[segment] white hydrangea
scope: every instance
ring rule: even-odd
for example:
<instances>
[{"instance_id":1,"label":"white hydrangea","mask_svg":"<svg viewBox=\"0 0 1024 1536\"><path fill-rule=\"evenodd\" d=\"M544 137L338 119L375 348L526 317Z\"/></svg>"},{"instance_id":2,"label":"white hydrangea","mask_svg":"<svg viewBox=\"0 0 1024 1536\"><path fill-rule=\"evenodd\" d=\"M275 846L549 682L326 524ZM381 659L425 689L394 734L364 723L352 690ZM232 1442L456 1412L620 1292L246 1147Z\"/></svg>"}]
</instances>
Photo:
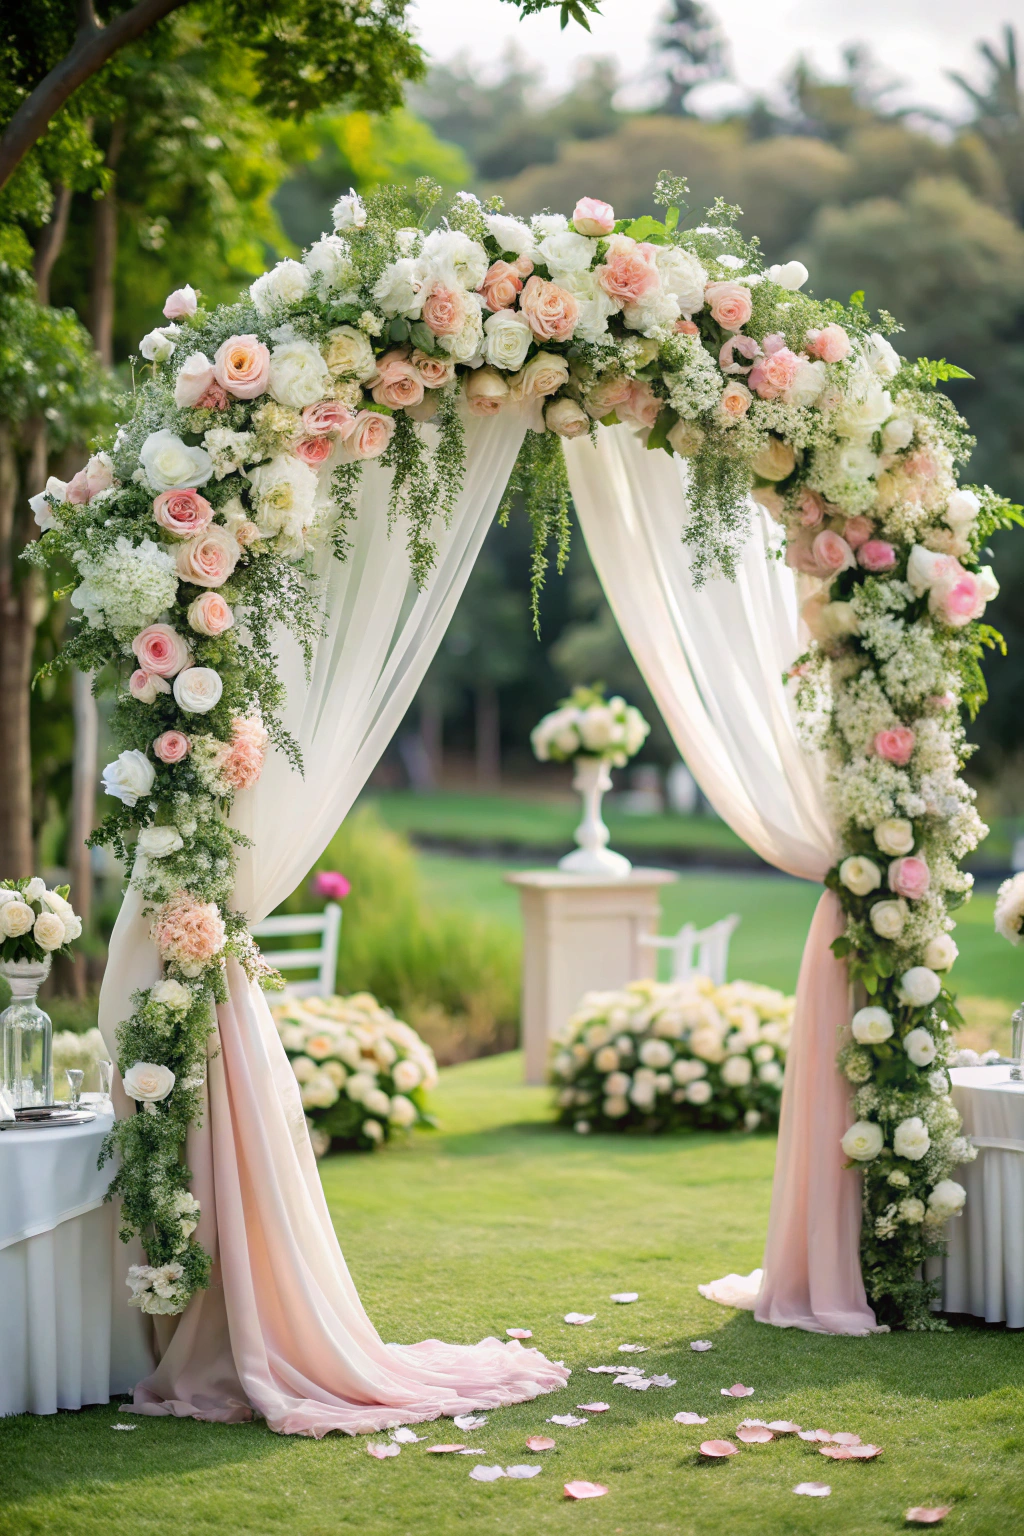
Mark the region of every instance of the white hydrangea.
<instances>
[{"instance_id":1,"label":"white hydrangea","mask_svg":"<svg viewBox=\"0 0 1024 1536\"><path fill-rule=\"evenodd\" d=\"M90 559L88 551L77 551L74 560L84 580L71 594L71 604L82 612L90 627L134 634L155 620L176 601L178 577L174 555L147 538L135 545L123 534L112 547Z\"/></svg>"},{"instance_id":2,"label":"white hydrangea","mask_svg":"<svg viewBox=\"0 0 1024 1536\"><path fill-rule=\"evenodd\" d=\"M678 361L672 372L665 374L670 404L684 420L692 420L716 405L721 394L722 380L716 364L697 337L680 337L674 354Z\"/></svg>"},{"instance_id":3,"label":"white hydrangea","mask_svg":"<svg viewBox=\"0 0 1024 1536\"><path fill-rule=\"evenodd\" d=\"M249 293L254 305L261 315L266 316L278 308L298 304L306 295L312 283L312 271L306 266L290 258L280 262L272 269L255 280L250 286Z\"/></svg>"},{"instance_id":4,"label":"white hydrangea","mask_svg":"<svg viewBox=\"0 0 1024 1536\"><path fill-rule=\"evenodd\" d=\"M318 290L336 295L339 302L356 302L358 298L359 276L353 263L349 243L337 235L324 235L310 247L303 257L303 264L309 272Z\"/></svg>"}]
</instances>

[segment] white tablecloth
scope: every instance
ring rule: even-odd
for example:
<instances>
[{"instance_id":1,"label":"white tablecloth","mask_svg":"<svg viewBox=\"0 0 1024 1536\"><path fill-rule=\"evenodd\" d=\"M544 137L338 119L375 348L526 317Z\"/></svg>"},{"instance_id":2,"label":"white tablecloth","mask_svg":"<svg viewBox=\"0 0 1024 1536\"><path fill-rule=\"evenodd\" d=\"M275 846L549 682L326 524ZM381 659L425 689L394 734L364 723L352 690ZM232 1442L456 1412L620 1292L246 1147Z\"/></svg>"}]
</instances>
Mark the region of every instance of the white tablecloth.
<instances>
[{"instance_id":1,"label":"white tablecloth","mask_svg":"<svg viewBox=\"0 0 1024 1536\"><path fill-rule=\"evenodd\" d=\"M42 1414L108 1401L112 1394L129 1391L152 1368L148 1326L141 1314L128 1308L123 1276L127 1252L117 1238L113 1206L102 1202L113 1171L109 1163L101 1172L96 1165L101 1142L113 1121L109 1112L84 1126L47 1130L0 1131L0 1415L28 1412Z\"/></svg>"},{"instance_id":2,"label":"white tablecloth","mask_svg":"<svg viewBox=\"0 0 1024 1536\"><path fill-rule=\"evenodd\" d=\"M954 1175L967 1191L967 1205L962 1215L948 1224L948 1254L942 1266L942 1309L947 1312L969 1314L1016 1329L1024 1328L1024 1084L1009 1082L1009 1067L955 1068L951 1073L954 1101L964 1120L964 1131L979 1148L978 1158Z\"/></svg>"}]
</instances>

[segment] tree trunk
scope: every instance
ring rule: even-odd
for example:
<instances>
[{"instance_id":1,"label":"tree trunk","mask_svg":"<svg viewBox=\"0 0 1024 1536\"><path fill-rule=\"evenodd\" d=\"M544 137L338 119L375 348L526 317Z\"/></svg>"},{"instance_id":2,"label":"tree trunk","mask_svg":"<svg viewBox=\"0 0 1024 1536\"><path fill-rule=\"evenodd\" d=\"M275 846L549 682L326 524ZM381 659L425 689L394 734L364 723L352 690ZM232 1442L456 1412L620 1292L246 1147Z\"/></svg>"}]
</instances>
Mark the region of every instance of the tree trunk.
<instances>
[{"instance_id":1,"label":"tree trunk","mask_svg":"<svg viewBox=\"0 0 1024 1536\"><path fill-rule=\"evenodd\" d=\"M55 190L53 207L49 224L44 227L34 257L34 275L37 292L37 299L40 305L48 306L50 302L50 280L53 267L61 251L66 235L72 196L71 188L59 184Z\"/></svg>"},{"instance_id":2,"label":"tree trunk","mask_svg":"<svg viewBox=\"0 0 1024 1536\"><path fill-rule=\"evenodd\" d=\"M477 780L483 786L495 787L500 783L501 771L500 740L500 711L498 690L493 683L484 682L478 685L475 691L475 736Z\"/></svg>"},{"instance_id":3,"label":"tree trunk","mask_svg":"<svg viewBox=\"0 0 1024 1536\"><path fill-rule=\"evenodd\" d=\"M46 423L40 418L27 426L27 484L22 484L12 423L0 421L0 760L3 764L4 791L0 796L0 873L7 878L33 875L30 728L30 691L38 575L34 569L16 565L21 548L35 532L26 498L44 488L46 473Z\"/></svg>"},{"instance_id":4,"label":"tree trunk","mask_svg":"<svg viewBox=\"0 0 1024 1536\"><path fill-rule=\"evenodd\" d=\"M95 203L92 285L90 312L90 328L96 349L102 363L109 367L113 362L113 332L115 312L115 276L117 249L117 224L118 212L116 177L108 192ZM111 171L115 171L124 146L125 122L121 118L113 123L105 163Z\"/></svg>"},{"instance_id":5,"label":"tree trunk","mask_svg":"<svg viewBox=\"0 0 1024 1536\"><path fill-rule=\"evenodd\" d=\"M91 687L92 676L75 670L72 678L74 733L74 754L72 770L72 795L67 844L67 858L72 886L71 901L87 933L90 927L93 887L91 856L85 842L94 827L97 781L98 711ZM74 987L76 996L83 997L87 994L86 955L80 948L74 954Z\"/></svg>"}]
</instances>

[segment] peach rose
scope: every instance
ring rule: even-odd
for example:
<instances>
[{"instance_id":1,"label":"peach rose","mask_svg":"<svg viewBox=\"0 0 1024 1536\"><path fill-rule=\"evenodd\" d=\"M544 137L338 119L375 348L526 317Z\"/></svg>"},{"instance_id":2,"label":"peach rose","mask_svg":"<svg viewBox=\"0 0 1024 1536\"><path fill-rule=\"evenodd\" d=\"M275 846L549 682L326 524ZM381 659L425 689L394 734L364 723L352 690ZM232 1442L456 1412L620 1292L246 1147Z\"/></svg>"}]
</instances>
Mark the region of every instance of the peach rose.
<instances>
[{"instance_id":1,"label":"peach rose","mask_svg":"<svg viewBox=\"0 0 1024 1536\"><path fill-rule=\"evenodd\" d=\"M674 327L676 332L690 336L698 336L700 333L698 325L690 319L680 319L675 322Z\"/></svg>"},{"instance_id":2,"label":"peach rose","mask_svg":"<svg viewBox=\"0 0 1024 1536\"><path fill-rule=\"evenodd\" d=\"M883 540L869 539L860 546L857 552L858 563L867 571L877 573L892 569L896 563L896 553L893 545Z\"/></svg>"},{"instance_id":3,"label":"peach rose","mask_svg":"<svg viewBox=\"0 0 1024 1536\"><path fill-rule=\"evenodd\" d=\"M186 359L179 371L175 382L174 395L175 404L182 408L196 406L203 395L214 383L215 377L214 366L203 352L194 352Z\"/></svg>"},{"instance_id":4,"label":"peach rose","mask_svg":"<svg viewBox=\"0 0 1024 1536\"><path fill-rule=\"evenodd\" d=\"M855 557L848 543L838 534L831 530L826 530L817 534L813 540L812 551L819 573L834 575L855 565Z\"/></svg>"},{"instance_id":5,"label":"peach rose","mask_svg":"<svg viewBox=\"0 0 1024 1536\"><path fill-rule=\"evenodd\" d=\"M233 790L239 791L252 787L259 779L263 766L266 747L269 739L266 730L258 720L241 717L232 719L232 740L220 757L219 768L221 774Z\"/></svg>"},{"instance_id":6,"label":"peach rose","mask_svg":"<svg viewBox=\"0 0 1024 1536\"><path fill-rule=\"evenodd\" d=\"M875 753L898 766L904 766L910 761L915 743L915 732L908 727L900 726L888 730L878 731L873 742Z\"/></svg>"},{"instance_id":7,"label":"peach rose","mask_svg":"<svg viewBox=\"0 0 1024 1536\"><path fill-rule=\"evenodd\" d=\"M493 312L512 307L518 294L523 290L523 279L515 264L498 259L492 263L477 291L484 300L487 308Z\"/></svg>"},{"instance_id":8,"label":"peach rose","mask_svg":"<svg viewBox=\"0 0 1024 1536\"><path fill-rule=\"evenodd\" d=\"M752 303L749 288L734 281L717 281L705 285L705 298L713 319L726 331L737 331L748 322L752 313Z\"/></svg>"},{"instance_id":9,"label":"peach rose","mask_svg":"<svg viewBox=\"0 0 1024 1536\"><path fill-rule=\"evenodd\" d=\"M384 354L377 360L377 373L372 383L371 393L376 403L389 405L395 409L418 404L424 397L424 384L418 370L403 351L396 350Z\"/></svg>"},{"instance_id":10,"label":"peach rose","mask_svg":"<svg viewBox=\"0 0 1024 1536\"><path fill-rule=\"evenodd\" d=\"M427 389L436 390L447 386L455 378L455 364L449 358L432 356L419 349L414 349L410 360Z\"/></svg>"},{"instance_id":11,"label":"peach rose","mask_svg":"<svg viewBox=\"0 0 1024 1536\"><path fill-rule=\"evenodd\" d=\"M170 686L165 679L155 674L151 674L140 668L131 673L128 685L131 696L140 702L148 704L154 703L159 693L170 693Z\"/></svg>"},{"instance_id":12,"label":"peach rose","mask_svg":"<svg viewBox=\"0 0 1024 1536\"><path fill-rule=\"evenodd\" d=\"M605 263L594 268L594 277L603 290L622 306L640 303L643 297L660 286L661 281L656 262L656 249L649 244L637 242L624 235L614 235L609 239Z\"/></svg>"},{"instance_id":13,"label":"peach rose","mask_svg":"<svg viewBox=\"0 0 1024 1536\"><path fill-rule=\"evenodd\" d=\"M292 444L292 451L300 460L309 465L315 467L324 462L332 454L334 445L329 437L324 435L305 437Z\"/></svg>"},{"instance_id":14,"label":"peach rose","mask_svg":"<svg viewBox=\"0 0 1024 1536\"><path fill-rule=\"evenodd\" d=\"M820 330L808 331L807 336L807 352L827 363L835 363L844 359L850 353L850 342L848 334L842 326L832 323Z\"/></svg>"},{"instance_id":15,"label":"peach rose","mask_svg":"<svg viewBox=\"0 0 1024 1536\"><path fill-rule=\"evenodd\" d=\"M218 525L213 525L177 549L177 569L182 580L193 584L211 588L221 586L230 577L237 563L240 551L237 539L228 529Z\"/></svg>"},{"instance_id":16,"label":"peach rose","mask_svg":"<svg viewBox=\"0 0 1024 1536\"><path fill-rule=\"evenodd\" d=\"M615 216L613 207L606 202L588 197L578 199L572 218L572 222L577 232L583 236L597 237L609 235L614 230Z\"/></svg>"},{"instance_id":17,"label":"peach rose","mask_svg":"<svg viewBox=\"0 0 1024 1536\"><path fill-rule=\"evenodd\" d=\"M270 350L253 334L232 336L222 343L215 354L214 367L216 381L226 393L240 399L254 399L266 391L269 376Z\"/></svg>"},{"instance_id":18,"label":"peach rose","mask_svg":"<svg viewBox=\"0 0 1024 1536\"><path fill-rule=\"evenodd\" d=\"M535 275L527 280L520 299L520 309L535 336L542 341L552 340L563 341L571 337L579 317L579 306L575 297L564 289Z\"/></svg>"},{"instance_id":19,"label":"peach rose","mask_svg":"<svg viewBox=\"0 0 1024 1536\"><path fill-rule=\"evenodd\" d=\"M302 408L302 419L304 431L308 436L336 435L344 439L352 430L354 423L353 413L343 402L334 400L324 400Z\"/></svg>"},{"instance_id":20,"label":"peach rose","mask_svg":"<svg viewBox=\"0 0 1024 1536\"><path fill-rule=\"evenodd\" d=\"M629 400L633 382L626 374L602 377L588 392L584 403L587 411L595 419L601 419Z\"/></svg>"},{"instance_id":21,"label":"peach rose","mask_svg":"<svg viewBox=\"0 0 1024 1536\"><path fill-rule=\"evenodd\" d=\"M462 290L449 288L438 282L422 306L421 319L435 336L457 336L462 329L467 315L466 297Z\"/></svg>"},{"instance_id":22,"label":"peach rose","mask_svg":"<svg viewBox=\"0 0 1024 1536\"><path fill-rule=\"evenodd\" d=\"M173 677L184 668L191 665L192 659L186 640L167 623L153 623L135 636L132 642L132 649L142 669L149 673L165 678Z\"/></svg>"},{"instance_id":23,"label":"peach rose","mask_svg":"<svg viewBox=\"0 0 1024 1536\"><path fill-rule=\"evenodd\" d=\"M843 530L843 535L850 547L856 551L870 539L875 527L870 519L862 515L858 515L847 520Z\"/></svg>"},{"instance_id":24,"label":"peach rose","mask_svg":"<svg viewBox=\"0 0 1024 1536\"><path fill-rule=\"evenodd\" d=\"M801 359L788 348L783 346L757 359L748 376L748 385L763 399L774 399L789 389L801 365Z\"/></svg>"},{"instance_id":25,"label":"peach rose","mask_svg":"<svg viewBox=\"0 0 1024 1536\"><path fill-rule=\"evenodd\" d=\"M729 421L736 421L745 416L754 398L749 388L737 379L726 384L719 401L719 413Z\"/></svg>"},{"instance_id":26,"label":"peach rose","mask_svg":"<svg viewBox=\"0 0 1024 1536\"><path fill-rule=\"evenodd\" d=\"M231 608L220 593L209 589L190 603L187 613L187 619L190 627L198 633L211 637L219 636L234 625L234 616Z\"/></svg>"},{"instance_id":27,"label":"peach rose","mask_svg":"<svg viewBox=\"0 0 1024 1536\"><path fill-rule=\"evenodd\" d=\"M926 894L930 886L930 868L924 859L916 856L907 856L893 861L888 867L887 882L890 890L896 895L909 900L919 900Z\"/></svg>"},{"instance_id":28,"label":"peach rose","mask_svg":"<svg viewBox=\"0 0 1024 1536\"><path fill-rule=\"evenodd\" d=\"M156 757L166 764L173 764L182 761L191 751L191 740L183 733L175 730L169 730L160 734L153 742L153 750Z\"/></svg>"},{"instance_id":29,"label":"peach rose","mask_svg":"<svg viewBox=\"0 0 1024 1536\"><path fill-rule=\"evenodd\" d=\"M798 505L800 512L800 520L802 525L807 528L818 527L823 520L827 504L819 494L808 489L802 492Z\"/></svg>"},{"instance_id":30,"label":"peach rose","mask_svg":"<svg viewBox=\"0 0 1024 1536\"><path fill-rule=\"evenodd\" d=\"M177 489L164 492L157 496L153 504L153 517L159 526L178 537L187 538L203 530L212 521L213 509L207 500L194 489Z\"/></svg>"},{"instance_id":31,"label":"peach rose","mask_svg":"<svg viewBox=\"0 0 1024 1536\"><path fill-rule=\"evenodd\" d=\"M586 434L590 428L590 417L576 402L567 396L563 396L554 400L546 407L544 419L549 430L564 438L574 438Z\"/></svg>"},{"instance_id":32,"label":"peach rose","mask_svg":"<svg viewBox=\"0 0 1024 1536\"><path fill-rule=\"evenodd\" d=\"M627 421L642 429L652 429L666 402L655 394L647 381L633 380L628 401L618 407L617 413L623 421Z\"/></svg>"},{"instance_id":33,"label":"peach rose","mask_svg":"<svg viewBox=\"0 0 1024 1536\"><path fill-rule=\"evenodd\" d=\"M378 457L387 449L395 429L395 422L392 416L362 409L356 416L353 431L345 442L345 450L348 456L355 459L368 459Z\"/></svg>"},{"instance_id":34,"label":"peach rose","mask_svg":"<svg viewBox=\"0 0 1024 1536\"><path fill-rule=\"evenodd\" d=\"M465 383L465 392L468 410L476 416L487 416L497 414L508 399L510 391L508 383L498 370L490 366L484 366L469 373Z\"/></svg>"}]
</instances>

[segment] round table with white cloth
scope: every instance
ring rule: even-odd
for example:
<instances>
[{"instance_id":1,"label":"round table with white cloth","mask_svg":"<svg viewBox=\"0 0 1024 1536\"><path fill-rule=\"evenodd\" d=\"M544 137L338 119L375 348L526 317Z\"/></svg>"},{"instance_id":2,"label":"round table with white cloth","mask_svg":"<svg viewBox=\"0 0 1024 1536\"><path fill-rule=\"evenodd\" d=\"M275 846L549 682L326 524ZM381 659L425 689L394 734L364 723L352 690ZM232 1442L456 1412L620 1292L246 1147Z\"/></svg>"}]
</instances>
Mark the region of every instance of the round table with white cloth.
<instances>
[{"instance_id":1,"label":"round table with white cloth","mask_svg":"<svg viewBox=\"0 0 1024 1536\"><path fill-rule=\"evenodd\" d=\"M1024 1328L1024 1083L1010 1082L1008 1066L955 1068L951 1072L953 1100L964 1121L963 1132L979 1148L978 1158L953 1175L968 1191L964 1214L948 1223L948 1253L942 1265L942 1311L971 1315L1015 1329Z\"/></svg>"},{"instance_id":2,"label":"round table with white cloth","mask_svg":"<svg viewBox=\"0 0 1024 1536\"><path fill-rule=\"evenodd\" d=\"M112 1394L129 1391L152 1367L146 1319L127 1307L127 1288L113 1283L125 1266L125 1250L117 1237L113 1205L103 1202L114 1166L96 1167L101 1144L113 1121L112 1112L107 1109L87 1124L49 1129L13 1129L0 1132L0 1416L21 1413L48 1414L93 1403L106 1403Z\"/></svg>"}]
</instances>

